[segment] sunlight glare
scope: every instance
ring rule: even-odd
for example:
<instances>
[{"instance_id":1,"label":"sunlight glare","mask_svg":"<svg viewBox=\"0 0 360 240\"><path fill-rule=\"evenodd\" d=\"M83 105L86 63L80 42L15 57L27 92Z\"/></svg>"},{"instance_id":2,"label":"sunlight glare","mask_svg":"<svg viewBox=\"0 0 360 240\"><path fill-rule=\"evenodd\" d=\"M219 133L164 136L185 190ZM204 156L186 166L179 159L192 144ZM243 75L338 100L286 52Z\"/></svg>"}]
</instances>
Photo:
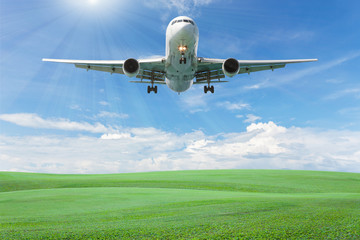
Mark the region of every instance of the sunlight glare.
<instances>
[{"instance_id":1,"label":"sunlight glare","mask_svg":"<svg viewBox=\"0 0 360 240\"><path fill-rule=\"evenodd\" d=\"M104 21L111 18L118 16L119 12L124 10L127 3L131 3L130 0L120 0L122 1L116 0L75 0L77 1L71 0L63 0L68 3L66 5L68 9L73 11L76 16L80 16L84 19L91 20L95 20L100 18Z\"/></svg>"}]
</instances>

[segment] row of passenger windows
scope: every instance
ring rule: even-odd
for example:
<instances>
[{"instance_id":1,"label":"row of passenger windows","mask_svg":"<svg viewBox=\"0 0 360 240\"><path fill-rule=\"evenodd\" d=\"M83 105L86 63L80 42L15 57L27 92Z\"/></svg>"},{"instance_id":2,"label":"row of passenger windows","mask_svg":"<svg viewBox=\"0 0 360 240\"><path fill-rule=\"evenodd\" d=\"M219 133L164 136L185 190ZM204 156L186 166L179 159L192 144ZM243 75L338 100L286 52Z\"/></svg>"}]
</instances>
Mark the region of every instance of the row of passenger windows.
<instances>
[{"instance_id":1,"label":"row of passenger windows","mask_svg":"<svg viewBox=\"0 0 360 240\"><path fill-rule=\"evenodd\" d=\"M194 25L194 22L192 20L182 19L180 20L175 20L170 24L172 25L176 23L183 22L192 23L190 24Z\"/></svg>"}]
</instances>

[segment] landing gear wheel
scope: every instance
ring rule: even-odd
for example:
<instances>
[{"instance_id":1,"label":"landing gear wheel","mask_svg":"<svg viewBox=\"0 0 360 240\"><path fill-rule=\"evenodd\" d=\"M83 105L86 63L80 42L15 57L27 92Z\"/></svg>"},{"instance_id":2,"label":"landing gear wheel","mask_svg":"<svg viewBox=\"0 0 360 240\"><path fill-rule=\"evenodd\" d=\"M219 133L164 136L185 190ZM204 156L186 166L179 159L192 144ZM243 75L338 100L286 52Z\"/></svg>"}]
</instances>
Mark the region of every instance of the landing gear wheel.
<instances>
[{"instance_id":1,"label":"landing gear wheel","mask_svg":"<svg viewBox=\"0 0 360 240\"><path fill-rule=\"evenodd\" d=\"M182 57L181 56L179 63L182 64L182 63L186 64L186 58Z\"/></svg>"},{"instance_id":2,"label":"landing gear wheel","mask_svg":"<svg viewBox=\"0 0 360 240\"><path fill-rule=\"evenodd\" d=\"M148 94L152 92L153 91L156 95L157 93L157 86L154 87L148 86L147 90Z\"/></svg>"},{"instance_id":3,"label":"landing gear wheel","mask_svg":"<svg viewBox=\"0 0 360 240\"><path fill-rule=\"evenodd\" d=\"M209 90L211 93L214 93L214 86L204 86L204 91L205 95Z\"/></svg>"}]
</instances>

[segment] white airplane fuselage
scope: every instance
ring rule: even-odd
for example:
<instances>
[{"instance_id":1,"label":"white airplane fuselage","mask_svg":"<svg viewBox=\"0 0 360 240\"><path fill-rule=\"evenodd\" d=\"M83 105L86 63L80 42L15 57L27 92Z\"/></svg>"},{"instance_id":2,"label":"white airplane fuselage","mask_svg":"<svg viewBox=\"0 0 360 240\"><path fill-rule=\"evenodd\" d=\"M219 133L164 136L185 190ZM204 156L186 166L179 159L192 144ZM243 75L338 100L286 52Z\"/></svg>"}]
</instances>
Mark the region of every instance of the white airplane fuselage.
<instances>
[{"instance_id":1,"label":"white airplane fuselage","mask_svg":"<svg viewBox=\"0 0 360 240\"><path fill-rule=\"evenodd\" d=\"M197 66L197 53L199 37L199 32L196 23L189 17L182 16L174 19L168 25L166 32L166 62L165 66L166 78L166 83L169 88L176 92L183 92L187 90L192 86Z\"/></svg>"}]
</instances>

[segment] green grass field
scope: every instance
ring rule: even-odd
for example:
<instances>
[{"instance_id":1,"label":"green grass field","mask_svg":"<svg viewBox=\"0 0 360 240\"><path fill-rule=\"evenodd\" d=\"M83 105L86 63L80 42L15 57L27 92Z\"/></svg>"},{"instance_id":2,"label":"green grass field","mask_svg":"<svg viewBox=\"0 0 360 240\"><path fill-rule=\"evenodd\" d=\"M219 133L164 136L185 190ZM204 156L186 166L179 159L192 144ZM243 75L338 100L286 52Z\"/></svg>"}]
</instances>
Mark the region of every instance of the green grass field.
<instances>
[{"instance_id":1,"label":"green grass field","mask_svg":"<svg viewBox=\"0 0 360 240\"><path fill-rule=\"evenodd\" d=\"M188 171L93 175L62 175L0 172L0 239L105 239L127 238L134 239L142 238L153 239L246 239L360 239L360 174L329 172L270 170L216 170L212 171Z\"/></svg>"}]
</instances>

